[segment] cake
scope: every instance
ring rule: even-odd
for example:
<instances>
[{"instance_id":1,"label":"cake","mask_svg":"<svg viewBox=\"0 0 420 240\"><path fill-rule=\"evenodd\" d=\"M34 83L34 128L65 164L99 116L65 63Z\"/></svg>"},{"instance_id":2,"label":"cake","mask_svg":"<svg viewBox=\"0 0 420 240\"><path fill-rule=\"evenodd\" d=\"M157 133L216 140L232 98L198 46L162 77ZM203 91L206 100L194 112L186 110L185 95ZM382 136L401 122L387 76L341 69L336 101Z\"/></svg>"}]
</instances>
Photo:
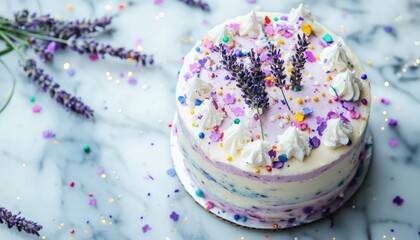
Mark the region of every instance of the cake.
<instances>
[{"instance_id":1,"label":"cake","mask_svg":"<svg viewBox=\"0 0 420 240\"><path fill-rule=\"evenodd\" d=\"M309 11L307 5L300 5L288 14L271 12L251 12L243 16L228 20L210 30L183 59L176 89L177 110L171 133L171 148L175 169L184 187L196 201L207 210L228 221L247 227L263 229L278 229L296 226L325 217L341 207L361 185L369 165L372 145L368 129L371 96L369 81L359 61L343 39L319 24Z\"/></svg>"}]
</instances>

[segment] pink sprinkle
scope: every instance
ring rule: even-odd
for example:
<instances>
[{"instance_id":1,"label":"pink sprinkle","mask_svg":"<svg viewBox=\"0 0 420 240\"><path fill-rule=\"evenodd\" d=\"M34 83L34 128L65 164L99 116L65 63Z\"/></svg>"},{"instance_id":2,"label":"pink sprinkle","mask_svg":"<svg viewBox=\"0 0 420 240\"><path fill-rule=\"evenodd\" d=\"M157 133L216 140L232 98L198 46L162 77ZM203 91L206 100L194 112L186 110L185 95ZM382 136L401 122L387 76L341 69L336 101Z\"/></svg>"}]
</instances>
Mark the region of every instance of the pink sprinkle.
<instances>
[{"instance_id":1,"label":"pink sprinkle","mask_svg":"<svg viewBox=\"0 0 420 240\"><path fill-rule=\"evenodd\" d=\"M350 110L349 112L350 118L355 119L359 119L360 118L360 114L354 111L355 110Z\"/></svg>"},{"instance_id":2,"label":"pink sprinkle","mask_svg":"<svg viewBox=\"0 0 420 240\"><path fill-rule=\"evenodd\" d=\"M204 41L203 46L209 49L213 47L213 45L212 41L208 39L209 40Z\"/></svg>"},{"instance_id":3,"label":"pink sprinkle","mask_svg":"<svg viewBox=\"0 0 420 240\"><path fill-rule=\"evenodd\" d=\"M235 30L235 32L239 32L240 25L237 23L231 23L230 25L229 23L229 28L231 28Z\"/></svg>"},{"instance_id":4,"label":"pink sprinkle","mask_svg":"<svg viewBox=\"0 0 420 240\"><path fill-rule=\"evenodd\" d=\"M388 143L390 147L394 148L398 145L398 141L396 139L392 138L391 137Z\"/></svg>"},{"instance_id":5,"label":"pink sprinkle","mask_svg":"<svg viewBox=\"0 0 420 240\"><path fill-rule=\"evenodd\" d=\"M311 51L306 51L305 54L305 56L309 62L316 62L317 59L316 58Z\"/></svg>"},{"instance_id":6,"label":"pink sprinkle","mask_svg":"<svg viewBox=\"0 0 420 240\"><path fill-rule=\"evenodd\" d=\"M47 47L46 51L52 54L54 54L56 49L56 42L53 42L53 41L49 43Z\"/></svg>"},{"instance_id":7,"label":"pink sprinkle","mask_svg":"<svg viewBox=\"0 0 420 240\"><path fill-rule=\"evenodd\" d=\"M244 114L244 110L240 107L234 107L236 108L232 109L232 113L233 112L235 116L243 116Z\"/></svg>"},{"instance_id":8,"label":"pink sprinkle","mask_svg":"<svg viewBox=\"0 0 420 240\"><path fill-rule=\"evenodd\" d=\"M89 54L88 57L91 61L95 61L99 59L98 54Z\"/></svg>"},{"instance_id":9,"label":"pink sprinkle","mask_svg":"<svg viewBox=\"0 0 420 240\"><path fill-rule=\"evenodd\" d=\"M211 202L207 202L207 204L206 204L208 209L212 209L214 206L215 205Z\"/></svg>"},{"instance_id":10,"label":"pink sprinkle","mask_svg":"<svg viewBox=\"0 0 420 240\"><path fill-rule=\"evenodd\" d=\"M390 104L390 100L383 98L380 99L381 103L382 103L386 105L389 105Z\"/></svg>"},{"instance_id":11,"label":"pink sprinkle","mask_svg":"<svg viewBox=\"0 0 420 240\"><path fill-rule=\"evenodd\" d=\"M89 200L89 205L92 206L96 206L97 202L96 198L92 198L90 199Z\"/></svg>"},{"instance_id":12,"label":"pink sprinkle","mask_svg":"<svg viewBox=\"0 0 420 240\"><path fill-rule=\"evenodd\" d=\"M33 107L32 110L33 113L37 113L41 112L42 108L38 105L37 105Z\"/></svg>"},{"instance_id":13,"label":"pink sprinkle","mask_svg":"<svg viewBox=\"0 0 420 240\"><path fill-rule=\"evenodd\" d=\"M163 0L154 0L154 4L157 5L159 5L163 3Z\"/></svg>"},{"instance_id":14,"label":"pink sprinkle","mask_svg":"<svg viewBox=\"0 0 420 240\"><path fill-rule=\"evenodd\" d=\"M128 81L129 84L132 85L136 85L137 84L137 80L134 78L130 78Z\"/></svg>"},{"instance_id":15,"label":"pink sprinkle","mask_svg":"<svg viewBox=\"0 0 420 240\"><path fill-rule=\"evenodd\" d=\"M269 24L264 27L264 31L268 36L273 37L275 34L275 30L274 32L273 25L271 24Z\"/></svg>"},{"instance_id":16,"label":"pink sprinkle","mask_svg":"<svg viewBox=\"0 0 420 240\"><path fill-rule=\"evenodd\" d=\"M98 170L98 174L103 174L105 172L103 167L99 167Z\"/></svg>"},{"instance_id":17,"label":"pink sprinkle","mask_svg":"<svg viewBox=\"0 0 420 240\"><path fill-rule=\"evenodd\" d=\"M73 182L70 182L69 186L73 188L75 185L76 184L72 181Z\"/></svg>"}]
</instances>

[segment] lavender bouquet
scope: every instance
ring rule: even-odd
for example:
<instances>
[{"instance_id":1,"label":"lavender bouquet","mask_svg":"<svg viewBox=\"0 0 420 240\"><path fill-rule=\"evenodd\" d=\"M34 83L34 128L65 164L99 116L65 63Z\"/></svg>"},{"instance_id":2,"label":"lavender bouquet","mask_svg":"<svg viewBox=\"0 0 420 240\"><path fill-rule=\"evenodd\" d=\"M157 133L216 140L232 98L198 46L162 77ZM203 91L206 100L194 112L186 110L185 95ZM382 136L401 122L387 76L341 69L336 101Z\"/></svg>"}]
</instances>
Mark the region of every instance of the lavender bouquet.
<instances>
[{"instance_id":1,"label":"lavender bouquet","mask_svg":"<svg viewBox=\"0 0 420 240\"><path fill-rule=\"evenodd\" d=\"M132 60L143 66L153 64L153 56L149 56L134 50L128 50L122 47L114 47L110 45L97 42L94 37L102 32L111 24L112 17L104 17L90 21L86 20L65 21L55 19L48 14L39 16L35 13L30 13L25 10L16 13L13 18L6 18L0 17L0 40L3 40L6 45L6 49L0 51L0 57L12 51L16 52L20 58L20 65L28 77L36 85L43 91L47 93L67 110L88 118L94 117L94 110L82 102L80 98L76 97L61 89L59 84L55 82L51 76L45 73L43 69L38 66L37 62L33 59L27 59L23 53L26 49L34 51L42 62L52 62L55 52L67 49L74 51L80 54L87 54L92 58L116 57L125 60Z\"/></svg>"},{"instance_id":2,"label":"lavender bouquet","mask_svg":"<svg viewBox=\"0 0 420 240\"><path fill-rule=\"evenodd\" d=\"M35 222L28 220L27 221L24 217L18 216L21 214L19 213L15 215L3 207L0 207L0 224L5 224L7 225L9 229L14 227L19 231L23 231L29 234L33 234L34 235L39 236L39 232L42 228L42 226Z\"/></svg>"}]
</instances>

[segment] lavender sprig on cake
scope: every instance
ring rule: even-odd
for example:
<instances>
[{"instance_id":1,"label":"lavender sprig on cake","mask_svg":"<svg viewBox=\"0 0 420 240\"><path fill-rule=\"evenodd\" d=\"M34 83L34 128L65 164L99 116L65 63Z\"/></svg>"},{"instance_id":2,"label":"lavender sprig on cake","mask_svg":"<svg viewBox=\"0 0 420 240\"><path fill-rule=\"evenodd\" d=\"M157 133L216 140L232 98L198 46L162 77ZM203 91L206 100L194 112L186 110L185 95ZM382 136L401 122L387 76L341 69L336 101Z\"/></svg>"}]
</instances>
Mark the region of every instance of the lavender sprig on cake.
<instances>
[{"instance_id":1,"label":"lavender sprig on cake","mask_svg":"<svg viewBox=\"0 0 420 240\"><path fill-rule=\"evenodd\" d=\"M284 65L284 61L281 57L281 50L276 48L271 42L269 42L267 47L266 48L268 51L267 55L271 60L270 67L270 71L273 76L274 80L274 84L280 89L283 96L283 100L284 100L290 112L290 110L291 110L283 90L283 88L286 84L286 79L287 75L284 72L285 68Z\"/></svg>"},{"instance_id":2,"label":"lavender sprig on cake","mask_svg":"<svg viewBox=\"0 0 420 240\"><path fill-rule=\"evenodd\" d=\"M291 60L293 68L292 69L290 78L291 88L296 91L300 91L302 87L301 83L302 79L302 72L304 68L305 62L306 64L305 52L308 48L309 44L310 44L305 34L301 35L299 34L297 35L298 39L297 43L295 45L296 50L295 54L291 57Z\"/></svg>"},{"instance_id":3,"label":"lavender sprig on cake","mask_svg":"<svg viewBox=\"0 0 420 240\"><path fill-rule=\"evenodd\" d=\"M34 235L39 236L39 232L42 228L42 226L37 223L20 216L20 213L19 213L15 215L4 207L0 207L0 224L7 224L7 225L9 229L15 227L19 232L23 231L29 234L33 234Z\"/></svg>"},{"instance_id":4,"label":"lavender sprig on cake","mask_svg":"<svg viewBox=\"0 0 420 240\"><path fill-rule=\"evenodd\" d=\"M208 3L202 0L178 0L190 6L195 7L201 8L203 10L208 12L210 11L210 7Z\"/></svg>"}]
</instances>

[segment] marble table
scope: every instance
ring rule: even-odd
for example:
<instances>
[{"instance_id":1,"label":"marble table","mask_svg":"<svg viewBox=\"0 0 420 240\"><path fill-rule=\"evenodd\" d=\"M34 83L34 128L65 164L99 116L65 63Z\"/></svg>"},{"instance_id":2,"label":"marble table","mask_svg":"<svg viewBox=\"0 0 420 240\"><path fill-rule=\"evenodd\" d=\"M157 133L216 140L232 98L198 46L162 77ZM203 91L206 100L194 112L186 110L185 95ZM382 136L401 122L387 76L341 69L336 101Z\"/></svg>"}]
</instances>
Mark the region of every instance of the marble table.
<instances>
[{"instance_id":1,"label":"marble table","mask_svg":"<svg viewBox=\"0 0 420 240\"><path fill-rule=\"evenodd\" d=\"M330 218L306 226L275 232L243 229L223 222L201 209L183 189L176 176L167 173L172 167L169 151L169 124L172 120L175 109L174 90L181 58L209 28L227 18L246 13L253 8L269 11L289 11L298 1L257 0L253 5L246 0L208 0L212 8L211 14L191 8L175 0L164 0L161 5L155 5L152 0L139 0L119 11L118 5L125 2L114 0L68 0L52 1L40 0L42 11L63 18L91 18L119 12L112 25L114 30L100 37L101 41L132 48L143 48L145 53L153 53L157 62L153 67L137 68L131 63L110 59L93 62L72 52L58 53L53 63L44 66L65 89L80 96L96 111L95 119L87 120L66 112L45 94L32 85L19 69L16 55L12 54L2 58L17 75L17 86L9 106L0 115L0 205L41 223L44 228L41 232L43 239L57 240L62 239L120 240L131 239L175 240L182 239L300 239L358 239L396 239L407 240L420 239L420 137L420 110L419 78L420 50L419 20L420 6L417 0L323 1L307 1L319 21L343 36L364 64L371 83L374 96L370 124L374 140L374 158L366 181L362 188L346 206ZM38 6L34 0L2 0L0 13L5 16L24 7L37 12ZM42 239L23 234L0 225L0 240ZM385 121L389 118L398 119L398 126L390 127ZM57 136L45 139L42 133L48 129ZM76 72L72 77L63 67L65 63ZM392 202L398 196L405 200L400 207ZM34 106L42 106L42 111L36 114L31 111ZM178 222L169 217L173 211L180 216ZM90 146L91 152L87 154L82 150L85 145ZM131 74L138 82L128 81ZM31 96L35 97L35 103L28 100Z\"/></svg>"}]
</instances>

